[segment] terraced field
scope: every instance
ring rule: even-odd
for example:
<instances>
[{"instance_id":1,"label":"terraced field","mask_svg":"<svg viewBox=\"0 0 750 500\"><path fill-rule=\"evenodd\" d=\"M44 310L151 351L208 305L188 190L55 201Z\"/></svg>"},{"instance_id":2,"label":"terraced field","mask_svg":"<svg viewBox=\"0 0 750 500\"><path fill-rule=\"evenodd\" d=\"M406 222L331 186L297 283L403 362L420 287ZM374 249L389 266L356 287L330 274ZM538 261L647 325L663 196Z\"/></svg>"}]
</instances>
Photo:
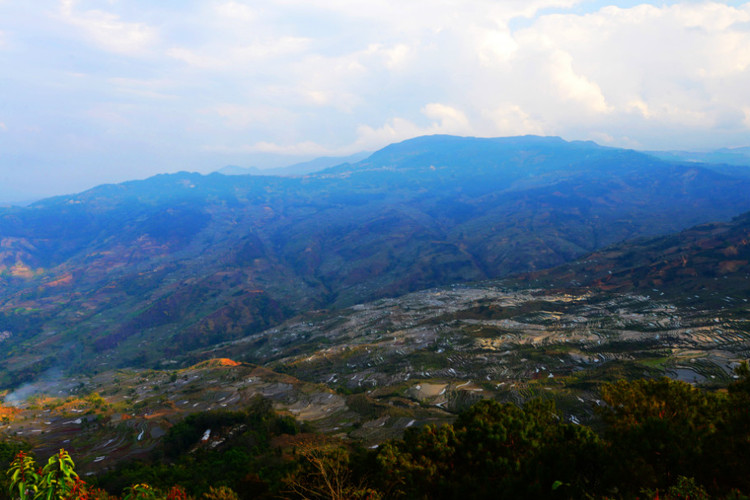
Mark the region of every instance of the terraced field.
<instances>
[{"instance_id":1,"label":"terraced field","mask_svg":"<svg viewBox=\"0 0 750 500\"><path fill-rule=\"evenodd\" d=\"M4 394L1 432L10 438L28 440L43 457L62 447L74 452L84 473L95 473L125 459L146 456L173 424L191 413L220 409L235 410L249 406L258 395L271 401L275 409L326 434L361 440L369 447L401 434L408 427L452 420L456 413L484 397L521 402L533 397L554 398L568 420L587 423L592 417L601 383L622 378L669 376L708 387L722 387L731 380L735 364L750 357L750 327L745 299L737 296L719 307L704 311L688 300L672 304L661 295L623 294L590 291L576 294L545 290L511 289L506 282L428 290L333 311L312 312L264 332L177 359L175 363L197 362L188 368L171 370L120 370L70 378L51 371L35 383Z\"/></svg>"},{"instance_id":2,"label":"terraced field","mask_svg":"<svg viewBox=\"0 0 750 500\"><path fill-rule=\"evenodd\" d=\"M88 474L105 469L122 460L146 456L172 425L192 413L214 410L237 410L248 407L258 396L269 399L277 411L293 416L299 421L308 423L312 429L328 434L343 434L361 428L359 435L367 437L369 427L378 429L378 437L399 435L409 424L446 420L446 413L427 408L409 414L410 419L396 419L386 424L381 409L370 410L371 402L364 400L349 406L347 397L336 393L323 385L307 383L261 367L239 363L226 359L215 359L182 370L166 371L147 370L107 372L91 378L69 378L46 381L24 387L27 397L3 408L3 424L0 429L6 438L27 441L40 456L48 456L63 447L76 456L79 469ZM5 394L5 401L16 399L14 394Z\"/></svg>"},{"instance_id":3,"label":"terraced field","mask_svg":"<svg viewBox=\"0 0 750 500\"><path fill-rule=\"evenodd\" d=\"M480 397L523 399L540 391L551 391L574 400L595 398L595 384L620 377L669 376L709 386L725 385L733 375L734 365L750 355L750 338L746 301L731 309L704 311L639 294L612 295L587 291L577 295L536 290L512 291L502 286L484 285L431 290L356 306L333 314L317 313L209 351L212 356L224 355L256 363L263 363L307 381L322 383L343 392L365 392L381 399L405 398L456 411ZM437 393L424 387L440 387Z\"/></svg>"}]
</instances>

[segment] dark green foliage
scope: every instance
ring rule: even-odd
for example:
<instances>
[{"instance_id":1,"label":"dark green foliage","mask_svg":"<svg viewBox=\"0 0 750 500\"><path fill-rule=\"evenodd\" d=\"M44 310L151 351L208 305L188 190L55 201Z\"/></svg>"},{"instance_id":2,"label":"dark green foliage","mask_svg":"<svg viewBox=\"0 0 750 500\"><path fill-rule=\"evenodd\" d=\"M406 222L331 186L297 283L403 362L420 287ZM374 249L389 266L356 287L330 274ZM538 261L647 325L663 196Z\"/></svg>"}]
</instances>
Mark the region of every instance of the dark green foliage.
<instances>
[{"instance_id":1,"label":"dark green foliage","mask_svg":"<svg viewBox=\"0 0 750 500\"><path fill-rule=\"evenodd\" d=\"M602 390L604 400L608 405L600 410L611 446L611 454L621 460L621 467L610 469L610 473L615 473L614 484L625 484L637 477L642 487L666 489L676 476L698 477L706 467L702 459L710 441L717 438L717 420L721 418L721 406L724 398L720 395L701 391L688 384L664 378L659 380L643 380L632 382L621 382L605 385Z\"/></svg>"},{"instance_id":2,"label":"dark green foliage","mask_svg":"<svg viewBox=\"0 0 750 500\"><path fill-rule=\"evenodd\" d=\"M505 498L521 499L636 498L697 499L710 498L743 499L750 488L747 466L750 461L750 369L744 364L737 369L739 379L727 391L709 392L670 379L611 382L600 389L604 403L599 409L601 436L588 427L566 423L551 401L531 400L522 407L484 399L459 415L452 425L408 429L403 438L390 441L374 451L318 436L288 441L283 451L275 437L299 432L295 420L275 415L267 400L258 399L243 412L210 412L193 415L172 427L150 462L131 462L97 479L96 483L112 492L132 495L143 489L186 495L216 494L222 488L230 487L242 498L324 498L462 499ZM29 480L36 484L54 484L56 471L52 465L38 473L28 466ZM348 397L361 411L380 410L363 394ZM18 447L5 443L0 448L0 459L6 460ZM202 436L210 428L217 441L204 442Z\"/></svg>"},{"instance_id":3,"label":"dark green foliage","mask_svg":"<svg viewBox=\"0 0 750 500\"><path fill-rule=\"evenodd\" d=\"M0 441L0 470L6 470L18 452L25 448L28 448L28 445L25 446L20 443L7 441Z\"/></svg>"},{"instance_id":4,"label":"dark green foliage","mask_svg":"<svg viewBox=\"0 0 750 500\"><path fill-rule=\"evenodd\" d=\"M207 430L219 431L219 429L225 429L244 424L251 420L262 421L265 415L250 414L238 411L213 411L190 415L184 420L174 425L163 439L164 452L167 457L173 459L188 452L190 448L197 444L203 434Z\"/></svg>"},{"instance_id":5,"label":"dark green foliage","mask_svg":"<svg viewBox=\"0 0 750 500\"><path fill-rule=\"evenodd\" d=\"M8 490L12 497L21 500L67 500L87 498L85 485L74 470L75 465L71 457L63 448L57 453L51 456L44 468L39 468L32 456L22 451L18 453L11 464L7 474L10 478L10 486Z\"/></svg>"},{"instance_id":6,"label":"dark green foliage","mask_svg":"<svg viewBox=\"0 0 750 500\"><path fill-rule=\"evenodd\" d=\"M731 387L729 394L699 390L688 384L664 378L660 380L643 380L605 385L602 390L607 406L599 409L607 428L605 435L609 443L612 466L608 468L607 480L621 491L637 492L641 487L665 491L674 484L679 476L693 478L713 495L726 495L733 489L750 492L750 476L745 471L750 459L750 396L746 389L747 379L743 378Z\"/></svg>"},{"instance_id":7,"label":"dark green foliage","mask_svg":"<svg viewBox=\"0 0 750 500\"><path fill-rule=\"evenodd\" d=\"M600 438L588 427L563 423L552 403L539 400L529 401L523 408L491 401L482 401L460 415L454 424L408 431L403 439L386 443L376 455L377 485L389 498L635 498L698 498L741 498L740 492L750 491L750 476L746 471L750 458L750 395L747 369L743 364L738 371L740 378L727 393L702 391L682 382L665 379L606 384L602 389L605 405L598 408L604 431Z\"/></svg>"},{"instance_id":8,"label":"dark green foliage","mask_svg":"<svg viewBox=\"0 0 750 500\"><path fill-rule=\"evenodd\" d=\"M643 489L643 494L648 498L664 498L667 500L676 500L680 499L689 500L707 500L710 498L705 489L701 486L692 478L688 478L681 476L677 479L676 484L672 486L661 496L658 490Z\"/></svg>"},{"instance_id":9,"label":"dark green foliage","mask_svg":"<svg viewBox=\"0 0 750 500\"><path fill-rule=\"evenodd\" d=\"M747 361L743 361L735 370L738 380L733 384L729 388L730 393L739 397L745 397L750 396L750 365Z\"/></svg>"},{"instance_id":10,"label":"dark green foliage","mask_svg":"<svg viewBox=\"0 0 750 500\"><path fill-rule=\"evenodd\" d=\"M710 460L713 460L715 465L709 470L713 472L711 483L705 482L706 487L712 483L716 483L738 489L746 493L750 492L750 476L747 472L747 466L750 462L750 372L746 361L736 370L740 380L731 385L716 426L717 430L715 437L709 441Z\"/></svg>"},{"instance_id":11,"label":"dark green foliage","mask_svg":"<svg viewBox=\"0 0 750 500\"><path fill-rule=\"evenodd\" d=\"M431 427L406 433L403 441L396 441L386 444L378 455L385 491L396 498L497 498L499 491L511 498L577 498L596 487L594 483L600 472L602 448L598 438L588 428L562 423L551 402L531 401L523 409L513 405L484 400L459 416L455 424L437 428Z\"/></svg>"},{"instance_id":12,"label":"dark green foliage","mask_svg":"<svg viewBox=\"0 0 750 500\"><path fill-rule=\"evenodd\" d=\"M194 414L173 426L164 438L161 445L154 453L151 462L131 462L98 478L97 483L112 493L118 493L130 484L145 483L164 490L177 483L193 494L201 494L208 491L210 487L228 486L240 493L242 499L273 492L290 466L289 462L282 459L279 450L272 448L271 439L282 434L296 434L300 429L291 417L277 416L266 399L258 398L244 411L214 411ZM213 437L204 442L202 438L209 428Z\"/></svg>"}]
</instances>

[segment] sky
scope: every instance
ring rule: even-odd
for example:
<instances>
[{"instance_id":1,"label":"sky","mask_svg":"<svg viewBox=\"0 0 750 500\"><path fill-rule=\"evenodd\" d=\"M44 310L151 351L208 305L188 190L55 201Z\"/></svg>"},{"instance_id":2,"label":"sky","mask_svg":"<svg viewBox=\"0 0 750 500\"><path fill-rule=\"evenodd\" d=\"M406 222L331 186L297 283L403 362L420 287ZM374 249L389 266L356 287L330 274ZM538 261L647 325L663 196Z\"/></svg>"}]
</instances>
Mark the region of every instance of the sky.
<instances>
[{"instance_id":1,"label":"sky","mask_svg":"<svg viewBox=\"0 0 750 500\"><path fill-rule=\"evenodd\" d=\"M415 136L440 133L471 136L551 135L626 148L699 150L750 145L750 2L537 0L0 0L0 202L15 202L83 190L98 184L144 178L159 173L187 170L207 173L228 165L273 167L321 156L336 156L377 149Z\"/></svg>"}]
</instances>

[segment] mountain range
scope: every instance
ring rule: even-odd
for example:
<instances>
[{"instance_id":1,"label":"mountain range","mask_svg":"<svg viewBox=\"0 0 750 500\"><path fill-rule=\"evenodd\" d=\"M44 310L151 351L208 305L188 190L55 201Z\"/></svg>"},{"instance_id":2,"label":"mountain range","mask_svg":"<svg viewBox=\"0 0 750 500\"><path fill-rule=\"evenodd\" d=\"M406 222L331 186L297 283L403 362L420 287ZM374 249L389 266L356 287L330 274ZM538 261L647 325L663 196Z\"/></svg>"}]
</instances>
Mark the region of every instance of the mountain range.
<instances>
[{"instance_id":1,"label":"mountain range","mask_svg":"<svg viewBox=\"0 0 750 500\"><path fill-rule=\"evenodd\" d=\"M648 153L657 157L668 160L677 161L706 163L713 164L743 166L746 167L750 165L750 147L738 147L734 148L723 148L715 150L702 152L678 151L651 151Z\"/></svg>"},{"instance_id":2,"label":"mountain range","mask_svg":"<svg viewBox=\"0 0 750 500\"><path fill-rule=\"evenodd\" d=\"M244 167L233 165L228 165L216 171L225 175L263 175L267 176L271 175L278 176L302 176L344 163L353 163L361 160L369 156L370 152L362 152L347 156L320 157L311 160L282 167L263 168L255 167Z\"/></svg>"},{"instance_id":3,"label":"mountain range","mask_svg":"<svg viewBox=\"0 0 750 500\"><path fill-rule=\"evenodd\" d=\"M342 164L300 177L202 175L183 172L115 185L104 185L79 194L46 199L25 207L0 208L0 384L10 388L55 368L86 374L120 367L169 366L189 353L265 331L298 314L322 308L333 310L384 297L395 297L421 289L491 279L555 267L627 239L670 233L701 223L726 220L750 208L750 178L719 166L665 161L644 153L555 138L533 136L492 139L428 136L391 145L357 162Z\"/></svg>"},{"instance_id":4,"label":"mountain range","mask_svg":"<svg viewBox=\"0 0 750 500\"><path fill-rule=\"evenodd\" d=\"M521 403L532 398L554 399L566 422L591 422L602 382L666 375L709 388L725 388L735 375L731 369L748 356L748 265L744 261L750 233L750 213L724 223L704 224L678 233L616 244L554 269L496 280L439 287L336 309L309 311L264 331L177 355L174 364L161 369L102 369L96 374L52 369L6 395L0 410L5 435L24 440L39 454L48 455L63 447L72 451L86 475L112 469L132 459L148 459L162 444L164 433L191 414L204 420L225 410L243 410L258 403L258 398L317 432L353 440L374 447L386 439L401 436L408 427L445 422L482 398ZM231 429L211 428L218 442L231 437ZM676 264L679 271L675 282L666 278ZM688 276L684 290L678 284Z\"/></svg>"},{"instance_id":5,"label":"mountain range","mask_svg":"<svg viewBox=\"0 0 750 500\"><path fill-rule=\"evenodd\" d=\"M481 399L522 403L535 398L555 401L561 421L596 425L602 382L667 376L709 389L727 388L740 361L750 358L750 202L746 167L663 160L639 152L542 137L487 139L431 136L394 144L363 159L295 177L180 173L94 189L0 211L0 427L4 440L46 457L65 447L86 478L106 472L127 482L133 459L150 461L191 421L197 434L185 442L185 460L239 438L238 427L207 424L252 408L273 408L289 429L305 429L301 436L276 436L279 453L311 440L348 440L373 448L411 428L448 422Z\"/></svg>"}]
</instances>

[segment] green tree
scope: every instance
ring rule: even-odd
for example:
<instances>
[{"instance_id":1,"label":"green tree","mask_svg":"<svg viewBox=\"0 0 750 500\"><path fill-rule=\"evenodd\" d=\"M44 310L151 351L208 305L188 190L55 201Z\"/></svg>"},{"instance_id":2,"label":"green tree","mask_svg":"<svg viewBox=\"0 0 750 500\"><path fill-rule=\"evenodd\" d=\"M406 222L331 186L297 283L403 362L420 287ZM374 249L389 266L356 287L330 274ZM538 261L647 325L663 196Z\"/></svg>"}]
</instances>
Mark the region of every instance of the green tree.
<instances>
[{"instance_id":1,"label":"green tree","mask_svg":"<svg viewBox=\"0 0 750 500\"><path fill-rule=\"evenodd\" d=\"M88 489L86 483L81 480L75 471L73 461L69 454L64 449L60 449L58 453L50 457L46 465L39 471L33 457L30 454L20 451L12 463L8 472L11 479L10 492L12 497L22 500L30 499L39 500L60 500L86 497Z\"/></svg>"},{"instance_id":2,"label":"green tree","mask_svg":"<svg viewBox=\"0 0 750 500\"><path fill-rule=\"evenodd\" d=\"M728 489L736 489L746 492L750 492L750 476L747 472L747 465L750 461L750 368L745 360L734 372L739 376L738 380L729 386L727 397L723 399L723 406L722 411L717 417L716 425L717 431L714 437L707 444L707 458L703 462L710 460L714 467L704 468L711 470L712 482L707 484L716 483L722 493Z\"/></svg>"},{"instance_id":3,"label":"green tree","mask_svg":"<svg viewBox=\"0 0 750 500\"><path fill-rule=\"evenodd\" d=\"M383 446L377 458L381 469L383 488L388 495L398 498L498 498L499 492L511 498L580 498L586 490L596 490L602 451L601 443L595 434L587 428L563 423L551 402L531 401L523 408L484 399L460 415L454 424L407 432L402 441L393 441Z\"/></svg>"},{"instance_id":4,"label":"green tree","mask_svg":"<svg viewBox=\"0 0 750 500\"><path fill-rule=\"evenodd\" d=\"M300 467L286 478L284 482L288 494L295 498L314 500L314 499L349 500L359 499L364 500L380 500L380 493L364 485L363 478L354 479L352 471L349 451L342 446L307 443L300 446L296 451Z\"/></svg>"},{"instance_id":5,"label":"green tree","mask_svg":"<svg viewBox=\"0 0 750 500\"><path fill-rule=\"evenodd\" d=\"M726 495L735 488L746 492L750 487L750 478L746 470L750 455L750 396L746 379L742 377L728 392L710 392L696 388L686 383L669 379L626 381L603 385L602 396L606 405L598 409L606 426L605 437L609 444L609 466L606 480L620 490L634 495L642 489L666 491L676 486L679 478L690 478L701 488L705 487L712 496Z\"/></svg>"},{"instance_id":6,"label":"green tree","mask_svg":"<svg viewBox=\"0 0 750 500\"><path fill-rule=\"evenodd\" d=\"M8 474L10 477L10 486L9 491L12 498L18 498L22 500L29 498L34 498L38 491L39 475L37 472L37 466L33 456L21 450L11 464Z\"/></svg>"},{"instance_id":7,"label":"green tree","mask_svg":"<svg viewBox=\"0 0 750 500\"><path fill-rule=\"evenodd\" d=\"M668 489L679 476L699 478L706 466L703 459L707 444L716 436L717 418L721 412L721 395L701 391L686 383L663 378L658 380L622 381L604 385L601 390L605 405L598 408L606 426L606 436L610 444L610 455L609 480L621 488L626 487L635 493L642 488Z\"/></svg>"}]
</instances>

